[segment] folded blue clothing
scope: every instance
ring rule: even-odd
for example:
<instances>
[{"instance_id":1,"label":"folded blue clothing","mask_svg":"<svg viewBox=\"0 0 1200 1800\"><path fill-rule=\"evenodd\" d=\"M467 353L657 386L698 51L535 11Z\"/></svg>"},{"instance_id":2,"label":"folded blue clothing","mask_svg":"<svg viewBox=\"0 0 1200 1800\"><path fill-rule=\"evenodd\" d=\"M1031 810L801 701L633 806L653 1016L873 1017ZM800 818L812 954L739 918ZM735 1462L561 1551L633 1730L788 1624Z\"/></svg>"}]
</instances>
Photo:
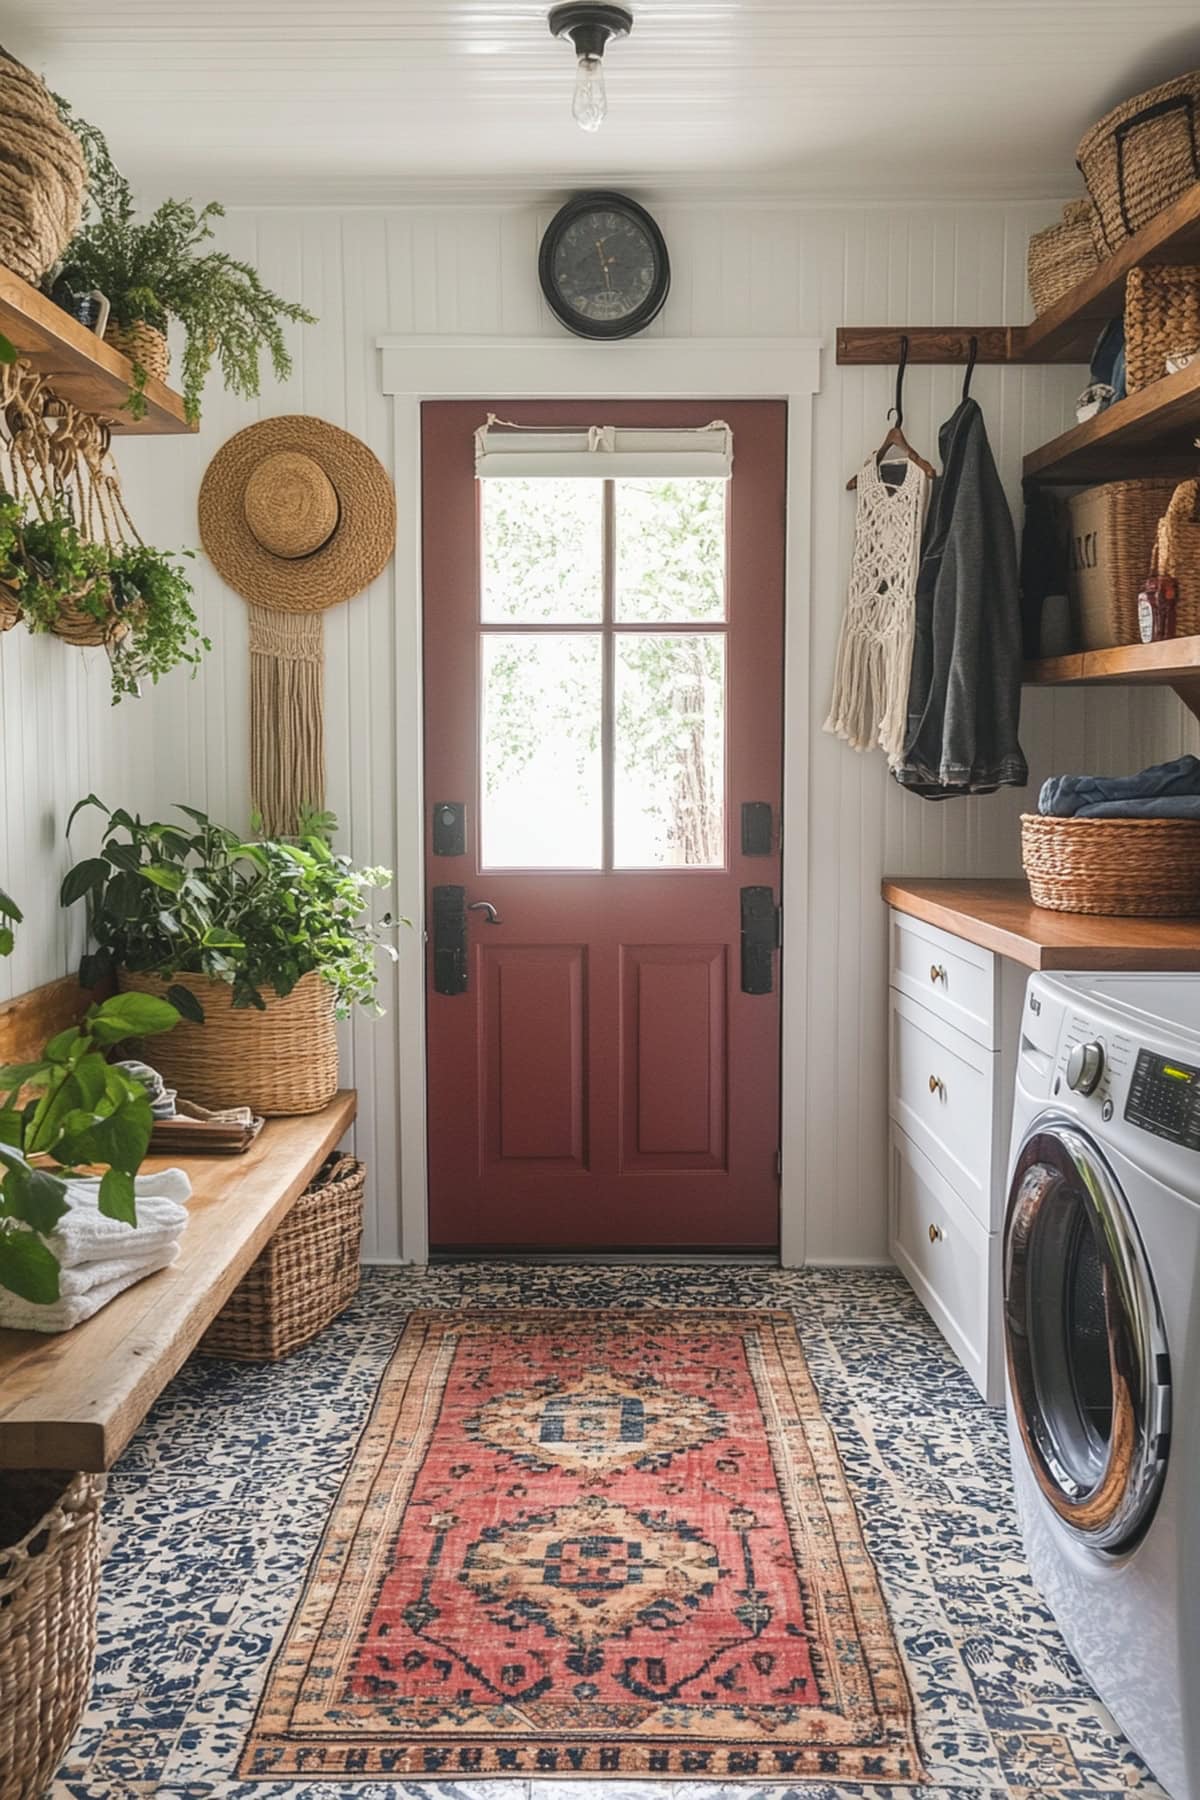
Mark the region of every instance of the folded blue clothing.
<instances>
[{"instance_id":1,"label":"folded blue clothing","mask_svg":"<svg viewBox=\"0 0 1200 1800\"><path fill-rule=\"evenodd\" d=\"M1118 800L1103 802L1083 807L1072 816L1085 819L1137 818L1150 819L1160 818L1200 820L1200 794L1182 794L1147 800Z\"/></svg>"},{"instance_id":2,"label":"folded blue clothing","mask_svg":"<svg viewBox=\"0 0 1200 1800\"><path fill-rule=\"evenodd\" d=\"M1104 777L1080 775L1055 776L1047 779L1040 790L1038 811L1044 816L1072 817L1106 803L1145 803L1172 796L1200 796L1200 758L1188 755L1175 760L1151 767L1134 776L1122 777ZM1138 816L1138 807L1134 807L1112 816Z\"/></svg>"}]
</instances>

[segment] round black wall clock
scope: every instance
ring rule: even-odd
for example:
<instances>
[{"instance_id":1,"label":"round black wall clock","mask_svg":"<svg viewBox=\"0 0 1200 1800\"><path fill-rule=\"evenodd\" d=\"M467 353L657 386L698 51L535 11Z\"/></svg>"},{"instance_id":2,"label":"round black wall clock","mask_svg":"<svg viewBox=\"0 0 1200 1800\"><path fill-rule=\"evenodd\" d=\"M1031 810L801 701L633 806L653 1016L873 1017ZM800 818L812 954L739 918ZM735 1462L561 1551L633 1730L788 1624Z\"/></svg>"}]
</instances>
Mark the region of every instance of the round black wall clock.
<instances>
[{"instance_id":1,"label":"round black wall clock","mask_svg":"<svg viewBox=\"0 0 1200 1800\"><path fill-rule=\"evenodd\" d=\"M670 286L669 260L663 235L649 212L632 200L616 192L598 191L577 195L560 210L546 230L539 252L539 277L545 297L557 318L575 334L595 339L620 339L640 332L659 314Z\"/></svg>"}]
</instances>

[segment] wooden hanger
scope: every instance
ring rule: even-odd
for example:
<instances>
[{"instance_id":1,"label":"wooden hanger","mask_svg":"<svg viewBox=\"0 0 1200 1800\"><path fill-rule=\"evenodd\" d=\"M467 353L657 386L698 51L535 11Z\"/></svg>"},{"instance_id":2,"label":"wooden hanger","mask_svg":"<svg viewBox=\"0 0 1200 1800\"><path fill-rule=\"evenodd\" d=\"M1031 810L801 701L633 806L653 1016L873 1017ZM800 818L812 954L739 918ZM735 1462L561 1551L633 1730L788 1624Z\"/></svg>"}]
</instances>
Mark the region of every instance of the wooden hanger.
<instances>
[{"instance_id":1,"label":"wooden hanger","mask_svg":"<svg viewBox=\"0 0 1200 1800\"><path fill-rule=\"evenodd\" d=\"M908 356L909 342L907 335L902 335L900 342L900 355L898 363L894 406L889 411L889 417L894 416L894 423L888 431L875 456L876 467L882 467L888 451L893 448L898 449L930 479L935 477L936 472L933 466L916 452L903 433L902 389ZM848 480L846 487L848 491L856 489L858 478L856 474Z\"/></svg>"}]
</instances>

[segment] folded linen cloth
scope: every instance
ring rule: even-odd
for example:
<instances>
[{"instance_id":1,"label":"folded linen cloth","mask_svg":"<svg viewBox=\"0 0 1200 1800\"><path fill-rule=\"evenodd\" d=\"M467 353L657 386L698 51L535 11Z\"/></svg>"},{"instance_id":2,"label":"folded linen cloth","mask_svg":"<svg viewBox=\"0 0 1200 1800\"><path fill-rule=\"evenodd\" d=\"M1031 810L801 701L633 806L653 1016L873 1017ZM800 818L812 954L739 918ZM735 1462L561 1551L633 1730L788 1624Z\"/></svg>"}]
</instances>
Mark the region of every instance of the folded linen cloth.
<instances>
[{"instance_id":1,"label":"folded linen cloth","mask_svg":"<svg viewBox=\"0 0 1200 1800\"><path fill-rule=\"evenodd\" d=\"M179 1258L181 1247L177 1241L155 1247L142 1255L116 1256L71 1267L61 1267L59 1281L60 1298L64 1299L88 1294L97 1289L106 1288L124 1275L140 1276L174 1263Z\"/></svg>"},{"instance_id":2,"label":"folded linen cloth","mask_svg":"<svg viewBox=\"0 0 1200 1800\"><path fill-rule=\"evenodd\" d=\"M177 1091L167 1087L164 1077L156 1070L139 1060L125 1059L113 1065L144 1087L150 1101L152 1113L155 1119L174 1118L177 1095Z\"/></svg>"},{"instance_id":3,"label":"folded linen cloth","mask_svg":"<svg viewBox=\"0 0 1200 1800\"><path fill-rule=\"evenodd\" d=\"M1114 802L1148 802L1166 797L1186 795L1200 796L1200 758L1189 755L1154 766L1128 777L1104 777L1073 775L1051 777L1044 782L1039 795L1038 811L1045 816L1072 817L1087 808ZM1143 816L1137 810L1131 810L1115 816Z\"/></svg>"},{"instance_id":4,"label":"folded linen cloth","mask_svg":"<svg viewBox=\"0 0 1200 1800\"><path fill-rule=\"evenodd\" d=\"M177 1244L161 1252L161 1260L153 1258L137 1267L127 1268L107 1282L81 1293L62 1296L57 1302L38 1304L26 1301L0 1287L0 1328L56 1333L68 1330L92 1316L124 1290L160 1268L168 1266L178 1258L180 1248Z\"/></svg>"},{"instance_id":5,"label":"folded linen cloth","mask_svg":"<svg viewBox=\"0 0 1200 1800\"><path fill-rule=\"evenodd\" d=\"M1150 800L1112 800L1080 808L1074 817L1088 819L1122 818L1147 819L1175 819L1200 820L1200 795L1176 795Z\"/></svg>"}]
</instances>

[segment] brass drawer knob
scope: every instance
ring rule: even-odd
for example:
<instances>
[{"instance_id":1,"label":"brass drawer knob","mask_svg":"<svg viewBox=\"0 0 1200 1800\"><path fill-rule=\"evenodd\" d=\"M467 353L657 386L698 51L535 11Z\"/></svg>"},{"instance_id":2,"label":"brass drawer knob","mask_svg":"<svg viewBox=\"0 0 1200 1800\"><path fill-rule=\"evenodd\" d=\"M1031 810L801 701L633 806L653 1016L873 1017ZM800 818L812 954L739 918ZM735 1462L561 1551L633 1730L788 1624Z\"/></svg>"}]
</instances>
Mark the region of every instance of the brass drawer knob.
<instances>
[{"instance_id":1,"label":"brass drawer knob","mask_svg":"<svg viewBox=\"0 0 1200 1800\"><path fill-rule=\"evenodd\" d=\"M942 1240L944 1235L941 1227L931 1222L928 1228L928 1234L930 1243L935 1244Z\"/></svg>"},{"instance_id":2,"label":"brass drawer knob","mask_svg":"<svg viewBox=\"0 0 1200 1800\"><path fill-rule=\"evenodd\" d=\"M928 1079L929 1092L933 1095L937 1095L944 1098L945 1094L945 1084L941 1078L935 1075L931 1074Z\"/></svg>"},{"instance_id":3,"label":"brass drawer knob","mask_svg":"<svg viewBox=\"0 0 1200 1800\"><path fill-rule=\"evenodd\" d=\"M947 980L947 972L944 966L937 964L931 965L929 974L931 983L936 984L939 982L945 983Z\"/></svg>"}]
</instances>

